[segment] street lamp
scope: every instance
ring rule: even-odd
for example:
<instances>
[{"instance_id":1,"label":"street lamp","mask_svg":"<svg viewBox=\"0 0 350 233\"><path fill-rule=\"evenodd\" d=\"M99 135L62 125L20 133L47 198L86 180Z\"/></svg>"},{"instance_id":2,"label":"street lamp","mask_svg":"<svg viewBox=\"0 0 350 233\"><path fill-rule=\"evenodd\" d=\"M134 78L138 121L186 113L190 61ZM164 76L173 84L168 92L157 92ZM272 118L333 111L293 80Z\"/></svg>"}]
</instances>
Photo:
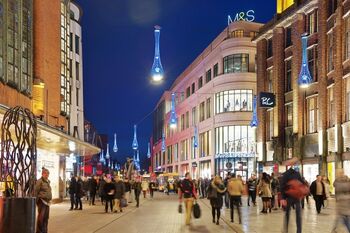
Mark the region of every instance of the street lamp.
<instances>
[{"instance_id":1,"label":"street lamp","mask_svg":"<svg viewBox=\"0 0 350 233\"><path fill-rule=\"evenodd\" d=\"M306 33L301 36L302 44L302 64L300 73L298 79L298 83L301 88L307 88L313 81L313 80L310 73L308 65L307 46L308 39L308 35Z\"/></svg>"},{"instance_id":2,"label":"street lamp","mask_svg":"<svg viewBox=\"0 0 350 233\"><path fill-rule=\"evenodd\" d=\"M155 36L155 50L154 59L151 71L151 80L156 83L158 83L162 81L164 77L164 71L161 63L160 54L159 42L160 36L160 31L161 27L157 25L158 26L155 26L154 34Z\"/></svg>"}]
</instances>

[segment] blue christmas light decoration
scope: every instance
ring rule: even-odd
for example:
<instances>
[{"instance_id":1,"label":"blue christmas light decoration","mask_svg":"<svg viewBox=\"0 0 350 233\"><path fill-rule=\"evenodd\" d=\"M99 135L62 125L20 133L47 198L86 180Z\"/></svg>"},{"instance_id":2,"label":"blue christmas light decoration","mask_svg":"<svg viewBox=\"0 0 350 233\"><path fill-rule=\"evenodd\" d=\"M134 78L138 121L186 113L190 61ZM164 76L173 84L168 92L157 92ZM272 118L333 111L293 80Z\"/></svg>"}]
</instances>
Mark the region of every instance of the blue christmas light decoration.
<instances>
[{"instance_id":1,"label":"blue christmas light decoration","mask_svg":"<svg viewBox=\"0 0 350 233\"><path fill-rule=\"evenodd\" d=\"M101 150L100 157L99 162L100 160L100 163L104 164L105 162L105 160L103 150Z\"/></svg>"},{"instance_id":2,"label":"blue christmas light decoration","mask_svg":"<svg viewBox=\"0 0 350 233\"><path fill-rule=\"evenodd\" d=\"M302 64L300 73L298 79L298 83L301 88L307 88L313 81L309 70L308 63L307 46L308 38L307 34L303 34L301 38L302 40Z\"/></svg>"},{"instance_id":3,"label":"blue christmas light decoration","mask_svg":"<svg viewBox=\"0 0 350 233\"><path fill-rule=\"evenodd\" d=\"M137 149L138 151L138 147L137 134L137 127L138 126L134 125L134 137L132 145L132 149L136 151Z\"/></svg>"},{"instance_id":4,"label":"blue christmas light decoration","mask_svg":"<svg viewBox=\"0 0 350 233\"><path fill-rule=\"evenodd\" d=\"M194 148L198 148L198 130L197 126L195 126L194 131L194 137L193 146Z\"/></svg>"},{"instance_id":5,"label":"blue christmas light decoration","mask_svg":"<svg viewBox=\"0 0 350 233\"><path fill-rule=\"evenodd\" d=\"M155 50L154 59L152 67L151 72L152 81L157 82L159 82L163 80L164 76L164 71L161 63L160 54L160 50L159 46L160 40L159 42L160 36L160 31L161 27L159 26L155 26L154 34L155 36Z\"/></svg>"},{"instance_id":6,"label":"blue christmas light decoration","mask_svg":"<svg viewBox=\"0 0 350 233\"><path fill-rule=\"evenodd\" d=\"M253 110L252 119L250 123L250 125L253 129L254 128L258 126L257 111L257 99L256 95L254 95L253 102Z\"/></svg>"},{"instance_id":7,"label":"blue christmas light decoration","mask_svg":"<svg viewBox=\"0 0 350 233\"><path fill-rule=\"evenodd\" d=\"M150 143L148 143L147 157L149 159L151 156L150 147Z\"/></svg>"},{"instance_id":8,"label":"blue christmas light decoration","mask_svg":"<svg viewBox=\"0 0 350 233\"><path fill-rule=\"evenodd\" d=\"M170 128L176 128L177 126L177 118L175 110L175 93L172 93L172 97L171 106L170 118L169 122Z\"/></svg>"},{"instance_id":9,"label":"blue christmas light decoration","mask_svg":"<svg viewBox=\"0 0 350 233\"><path fill-rule=\"evenodd\" d=\"M114 137L114 143L113 150L116 154L118 150L117 141L117 135L115 132Z\"/></svg>"},{"instance_id":10,"label":"blue christmas light decoration","mask_svg":"<svg viewBox=\"0 0 350 233\"><path fill-rule=\"evenodd\" d=\"M109 144L107 144L107 148L105 156L105 157L108 161L110 159L109 148Z\"/></svg>"},{"instance_id":11,"label":"blue christmas light decoration","mask_svg":"<svg viewBox=\"0 0 350 233\"><path fill-rule=\"evenodd\" d=\"M165 139L165 134L163 131L162 138L161 151L164 152L165 152L166 148Z\"/></svg>"},{"instance_id":12,"label":"blue christmas light decoration","mask_svg":"<svg viewBox=\"0 0 350 233\"><path fill-rule=\"evenodd\" d=\"M140 171L140 165L139 154L139 150L137 150L136 164L137 170Z\"/></svg>"}]
</instances>

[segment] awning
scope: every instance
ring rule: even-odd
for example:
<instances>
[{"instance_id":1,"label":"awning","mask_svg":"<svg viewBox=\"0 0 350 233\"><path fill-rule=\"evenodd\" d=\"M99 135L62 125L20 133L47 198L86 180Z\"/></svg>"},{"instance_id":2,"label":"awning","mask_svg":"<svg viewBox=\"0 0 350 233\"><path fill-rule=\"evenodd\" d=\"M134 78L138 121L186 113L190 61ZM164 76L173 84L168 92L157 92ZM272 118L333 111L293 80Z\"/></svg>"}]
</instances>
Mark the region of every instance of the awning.
<instances>
[{"instance_id":1,"label":"awning","mask_svg":"<svg viewBox=\"0 0 350 233\"><path fill-rule=\"evenodd\" d=\"M69 156L72 152L74 155L85 156L89 156L100 153L100 148L93 145L80 140L69 135L55 128L45 124L43 122L37 121L37 149L48 151L60 155L65 156ZM0 122L2 122L5 112L9 109L5 106L0 104Z\"/></svg>"}]
</instances>

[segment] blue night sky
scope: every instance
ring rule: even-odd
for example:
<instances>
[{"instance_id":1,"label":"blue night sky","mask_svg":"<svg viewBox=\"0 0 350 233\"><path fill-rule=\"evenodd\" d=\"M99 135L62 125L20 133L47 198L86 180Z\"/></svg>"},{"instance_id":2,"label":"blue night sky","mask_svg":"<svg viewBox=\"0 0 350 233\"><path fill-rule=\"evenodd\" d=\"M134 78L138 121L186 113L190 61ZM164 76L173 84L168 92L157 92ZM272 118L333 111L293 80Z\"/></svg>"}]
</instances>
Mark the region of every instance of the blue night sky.
<instances>
[{"instance_id":1,"label":"blue night sky","mask_svg":"<svg viewBox=\"0 0 350 233\"><path fill-rule=\"evenodd\" d=\"M255 22L267 23L275 14L276 0L263 1L259 0L122 0L76 0L83 10L82 22L83 32L84 100L85 118L93 123L99 132L108 134L112 144L114 131L118 134L118 144L119 150L117 154L112 153L114 158L123 161L125 157L132 154L133 125L138 122L151 112L164 91L168 89L176 78L208 45L227 25L227 15L234 17L237 12L246 11L251 9L255 10ZM161 58L166 77L166 81L161 85L155 86L149 83L148 77L153 62L154 48L154 24L162 27L160 39ZM146 156L147 144L152 133L152 115L138 125L138 139L140 150L141 162Z\"/></svg>"}]
</instances>

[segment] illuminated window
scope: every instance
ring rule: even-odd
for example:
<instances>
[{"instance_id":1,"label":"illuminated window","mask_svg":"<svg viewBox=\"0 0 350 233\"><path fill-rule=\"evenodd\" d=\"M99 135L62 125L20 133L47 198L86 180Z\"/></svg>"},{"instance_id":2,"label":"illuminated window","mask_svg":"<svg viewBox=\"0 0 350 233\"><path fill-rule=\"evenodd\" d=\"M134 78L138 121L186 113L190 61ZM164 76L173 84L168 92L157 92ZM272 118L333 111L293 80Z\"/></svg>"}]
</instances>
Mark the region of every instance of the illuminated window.
<instances>
[{"instance_id":1,"label":"illuminated window","mask_svg":"<svg viewBox=\"0 0 350 233\"><path fill-rule=\"evenodd\" d=\"M307 19L307 23L308 33L311 34L312 34L318 31L318 11L316 10L312 12L313 13L308 14Z\"/></svg>"},{"instance_id":2,"label":"illuminated window","mask_svg":"<svg viewBox=\"0 0 350 233\"><path fill-rule=\"evenodd\" d=\"M198 108L194 107L192 109L192 126L195 126L197 123L197 109Z\"/></svg>"},{"instance_id":3,"label":"illuminated window","mask_svg":"<svg viewBox=\"0 0 350 233\"><path fill-rule=\"evenodd\" d=\"M249 153L255 151L255 143L254 130L249 126L245 126L238 125L234 126L229 126L219 127L215 129L215 154L232 153Z\"/></svg>"},{"instance_id":4,"label":"illuminated window","mask_svg":"<svg viewBox=\"0 0 350 233\"><path fill-rule=\"evenodd\" d=\"M335 109L334 96L334 92L333 87L329 87L331 88L328 88L328 124L329 128L333 127L335 124Z\"/></svg>"},{"instance_id":5,"label":"illuminated window","mask_svg":"<svg viewBox=\"0 0 350 233\"><path fill-rule=\"evenodd\" d=\"M234 54L232 55L231 55L224 57L223 61L224 65L224 71L225 75L227 73L246 72L249 72L249 54Z\"/></svg>"},{"instance_id":6,"label":"illuminated window","mask_svg":"<svg viewBox=\"0 0 350 233\"><path fill-rule=\"evenodd\" d=\"M350 78L347 78L346 80L346 84L345 101L346 107L345 111L346 117L346 121L350 121Z\"/></svg>"},{"instance_id":7,"label":"illuminated window","mask_svg":"<svg viewBox=\"0 0 350 233\"><path fill-rule=\"evenodd\" d=\"M292 63L292 59L289 59L285 61L285 76L286 80L285 87L285 92L293 91L292 90Z\"/></svg>"},{"instance_id":8,"label":"illuminated window","mask_svg":"<svg viewBox=\"0 0 350 233\"><path fill-rule=\"evenodd\" d=\"M330 33L329 35L328 33L328 72L332 71L334 69L333 52L334 46L333 39L334 41L333 34L334 33Z\"/></svg>"},{"instance_id":9,"label":"illuminated window","mask_svg":"<svg viewBox=\"0 0 350 233\"><path fill-rule=\"evenodd\" d=\"M252 90L228 90L230 91L225 91L217 93L216 94L215 102L216 110L216 114L224 112L245 111L252 111Z\"/></svg>"},{"instance_id":10,"label":"illuminated window","mask_svg":"<svg viewBox=\"0 0 350 233\"><path fill-rule=\"evenodd\" d=\"M211 100L209 97L206 101L206 119L210 118L211 116Z\"/></svg>"},{"instance_id":11,"label":"illuminated window","mask_svg":"<svg viewBox=\"0 0 350 233\"><path fill-rule=\"evenodd\" d=\"M350 58L350 17L347 17L345 20L345 32L344 49L345 47L344 52L344 59L346 60Z\"/></svg>"},{"instance_id":12,"label":"illuminated window","mask_svg":"<svg viewBox=\"0 0 350 233\"><path fill-rule=\"evenodd\" d=\"M266 113L267 113L267 120L266 118L267 126L267 140L269 140L269 141L273 139L274 128L273 115L273 109L269 109Z\"/></svg>"},{"instance_id":13,"label":"illuminated window","mask_svg":"<svg viewBox=\"0 0 350 233\"><path fill-rule=\"evenodd\" d=\"M205 102L201 102L203 103L200 103L199 110L200 115L199 117L199 121L201 122L205 120Z\"/></svg>"},{"instance_id":14,"label":"illuminated window","mask_svg":"<svg viewBox=\"0 0 350 233\"><path fill-rule=\"evenodd\" d=\"M307 129L308 133L313 133L317 131L317 122L318 108L317 97L313 97L308 99L307 100Z\"/></svg>"},{"instance_id":15,"label":"illuminated window","mask_svg":"<svg viewBox=\"0 0 350 233\"><path fill-rule=\"evenodd\" d=\"M211 135L211 131L206 131L206 132L199 134L199 157L205 157L210 155Z\"/></svg>"},{"instance_id":16,"label":"illuminated window","mask_svg":"<svg viewBox=\"0 0 350 233\"><path fill-rule=\"evenodd\" d=\"M186 130L188 127L189 129L189 113L187 110L185 117Z\"/></svg>"},{"instance_id":17,"label":"illuminated window","mask_svg":"<svg viewBox=\"0 0 350 233\"><path fill-rule=\"evenodd\" d=\"M268 86L268 92L272 93L274 92L273 83L273 69L271 68L267 70L267 74Z\"/></svg>"},{"instance_id":18,"label":"illuminated window","mask_svg":"<svg viewBox=\"0 0 350 233\"><path fill-rule=\"evenodd\" d=\"M318 60L317 58L318 56L317 46L315 46L309 49L308 50L308 65L310 73L311 76L314 82L318 81L317 80L318 72L317 74Z\"/></svg>"},{"instance_id":19,"label":"illuminated window","mask_svg":"<svg viewBox=\"0 0 350 233\"><path fill-rule=\"evenodd\" d=\"M232 37L237 38L244 37L244 30L236 30L232 32L231 35Z\"/></svg>"},{"instance_id":20,"label":"illuminated window","mask_svg":"<svg viewBox=\"0 0 350 233\"><path fill-rule=\"evenodd\" d=\"M286 127L291 127L293 124L293 103L289 103L285 105L285 109L286 123Z\"/></svg>"}]
</instances>

